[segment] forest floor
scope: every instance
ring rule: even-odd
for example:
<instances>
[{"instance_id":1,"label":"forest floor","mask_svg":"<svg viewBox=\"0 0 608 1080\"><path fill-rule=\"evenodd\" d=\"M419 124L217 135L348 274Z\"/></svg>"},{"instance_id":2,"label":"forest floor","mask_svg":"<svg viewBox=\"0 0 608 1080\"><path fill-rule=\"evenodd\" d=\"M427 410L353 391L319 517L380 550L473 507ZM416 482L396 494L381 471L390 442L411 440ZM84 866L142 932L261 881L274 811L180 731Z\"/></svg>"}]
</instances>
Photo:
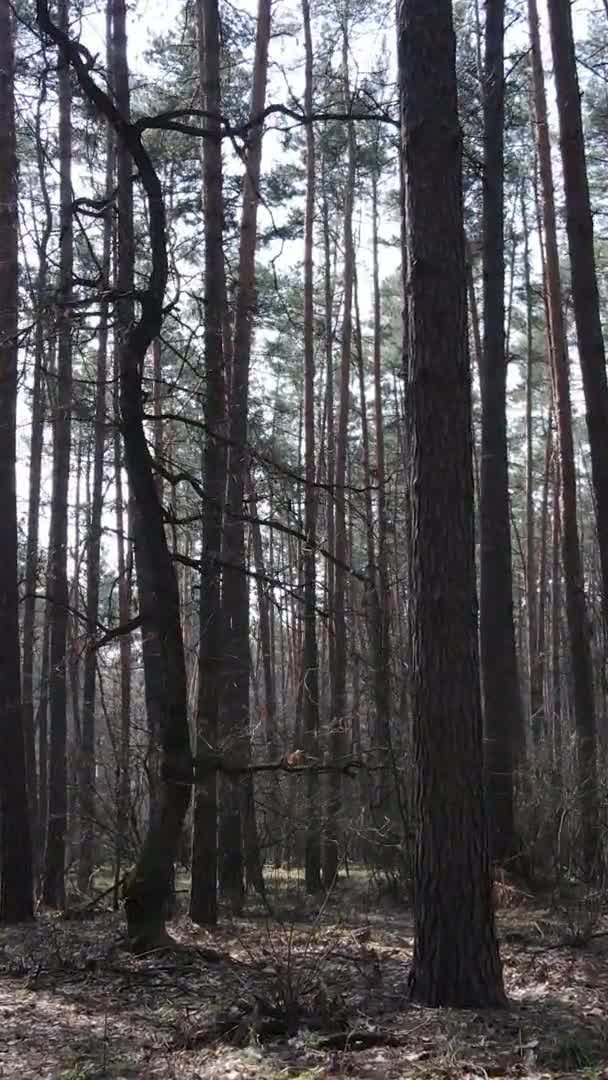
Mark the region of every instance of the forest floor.
<instances>
[{"instance_id":1,"label":"forest floor","mask_svg":"<svg viewBox=\"0 0 608 1080\"><path fill-rule=\"evenodd\" d=\"M556 905L504 888L498 918L510 1008L494 1012L425 1009L408 1003L406 992L412 945L411 914L382 902L351 879L337 889L320 914L314 915L296 889L283 887L273 919L258 903L244 918L227 920L213 934L199 929L183 914L170 925L177 947L136 958L125 951L122 916L108 912L80 920L41 915L34 925L0 929L0 1077L4 1080L198 1080L318 1080L349 1076L366 1080L511 1077L608 1079L608 915L599 898L573 899Z\"/></svg>"}]
</instances>

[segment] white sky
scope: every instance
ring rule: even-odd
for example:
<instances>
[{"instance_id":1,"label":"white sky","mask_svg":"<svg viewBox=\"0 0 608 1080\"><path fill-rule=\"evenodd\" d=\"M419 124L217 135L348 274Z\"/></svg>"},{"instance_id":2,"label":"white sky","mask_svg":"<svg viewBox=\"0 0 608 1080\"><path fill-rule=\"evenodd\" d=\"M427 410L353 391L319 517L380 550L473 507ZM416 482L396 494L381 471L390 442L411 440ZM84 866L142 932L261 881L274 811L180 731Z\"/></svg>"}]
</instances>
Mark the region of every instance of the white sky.
<instances>
[{"instance_id":1,"label":"white sky","mask_svg":"<svg viewBox=\"0 0 608 1080\"><path fill-rule=\"evenodd\" d=\"M150 42L151 35L168 34L175 25L174 8L164 0L136 0L131 6L129 26L129 51L133 69L141 71L144 65L143 55ZM271 58L275 63L268 100L286 100L285 80L277 73L279 68L290 73L291 90L299 94L302 84L302 38L300 34L294 39L274 38L271 45ZM366 65L372 66L380 53L382 42L386 37L390 48L393 42L392 27L381 25L353 43L352 79L364 75ZM27 506L29 418L22 402L19 414L20 438L20 461L17 474L20 518L24 522ZM86 20L81 38L92 52L105 55L105 19L100 17ZM363 283L370 270L370 232L368 214L364 210L355 224L360 230L360 279ZM552 124L557 124L550 71L551 63L545 3L540 1L544 61L547 74L547 87ZM579 39L585 36L588 13L599 9L600 0L575 0L572 7L576 35ZM382 246L381 271L383 275L393 274L398 268L400 255L398 249ZM268 168L279 152L277 137L270 135L265 141L263 167ZM513 40L506 47L525 47L528 27L523 19L521 25L511 36ZM299 11L299 5L291 0L278 0L275 7L277 16ZM292 244L286 248L287 262L295 265L301 258L300 244ZM398 222L389 220L384 222L384 238L393 237L398 229ZM370 305L366 303L370 290L363 286L360 290L364 317ZM240 0L240 6L253 14L256 8L256 0ZM42 520L41 543L46 543L46 526ZM560 164L556 153L554 164L556 181ZM47 472L46 487L48 493L49 481Z\"/></svg>"}]
</instances>

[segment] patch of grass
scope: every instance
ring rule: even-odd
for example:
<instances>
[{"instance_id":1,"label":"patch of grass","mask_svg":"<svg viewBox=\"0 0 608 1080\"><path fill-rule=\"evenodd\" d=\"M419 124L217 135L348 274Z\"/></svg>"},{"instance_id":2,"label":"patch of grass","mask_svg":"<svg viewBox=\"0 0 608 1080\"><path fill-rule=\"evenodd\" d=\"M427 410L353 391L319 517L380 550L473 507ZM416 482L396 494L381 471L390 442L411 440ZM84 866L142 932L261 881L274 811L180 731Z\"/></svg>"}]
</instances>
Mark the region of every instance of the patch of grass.
<instances>
[{"instance_id":1,"label":"patch of grass","mask_svg":"<svg viewBox=\"0 0 608 1080\"><path fill-rule=\"evenodd\" d=\"M111 1063L104 1063L88 1059L80 1059L65 1067L58 1075L57 1080L112 1080L119 1077L123 1080L128 1076L140 1075L123 1061L115 1060Z\"/></svg>"},{"instance_id":2,"label":"patch of grass","mask_svg":"<svg viewBox=\"0 0 608 1080\"><path fill-rule=\"evenodd\" d=\"M102 1066L91 1061L77 1062L63 1070L59 1075L59 1080L101 1080L104 1071Z\"/></svg>"},{"instance_id":3,"label":"patch of grass","mask_svg":"<svg viewBox=\"0 0 608 1080\"><path fill-rule=\"evenodd\" d=\"M538 1064L559 1071L588 1070L600 1065L605 1066L608 1045L604 1037L591 1031L576 1030L565 1032L549 1045L540 1045L536 1053L536 1060Z\"/></svg>"}]
</instances>

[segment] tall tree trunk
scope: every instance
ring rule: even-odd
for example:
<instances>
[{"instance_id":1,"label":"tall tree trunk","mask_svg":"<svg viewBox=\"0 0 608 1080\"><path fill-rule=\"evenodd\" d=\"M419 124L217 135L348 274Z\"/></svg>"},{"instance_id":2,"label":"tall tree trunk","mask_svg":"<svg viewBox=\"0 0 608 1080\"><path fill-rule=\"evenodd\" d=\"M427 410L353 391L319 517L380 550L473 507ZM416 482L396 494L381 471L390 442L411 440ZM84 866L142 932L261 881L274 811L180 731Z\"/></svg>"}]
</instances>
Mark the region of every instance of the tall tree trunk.
<instances>
[{"instance_id":1,"label":"tall tree trunk","mask_svg":"<svg viewBox=\"0 0 608 1080\"><path fill-rule=\"evenodd\" d=\"M392 813L389 805L391 750L389 721L390 683L383 656L385 627L380 600L379 580L374 533L373 502L370 445L365 380L365 374L357 275L355 273L355 305L357 357L359 389L364 497L365 501L365 533L369 583L366 587L365 605L369 630L369 666L373 674L375 714L371 741L374 752L374 763L377 769L374 786L371 792L371 813L376 856L380 858L381 866L390 864L394 850L395 840L392 830ZM379 674L382 670L386 683L380 687ZM353 733L353 754L358 757ZM351 610L356 610L355 605L351 603Z\"/></svg>"},{"instance_id":2,"label":"tall tree trunk","mask_svg":"<svg viewBox=\"0 0 608 1080\"><path fill-rule=\"evenodd\" d=\"M122 0L114 0L113 17L114 88L117 105L96 83L78 45L51 21L46 0L37 0L38 26L58 45L64 59L72 65L84 95L113 126L118 138L118 212L119 224L118 293L124 298L118 306L118 333L120 344L120 403L126 467L132 493L134 543L140 570L138 578L140 618L144 636L153 636L158 643L158 678L153 682L144 654L147 710L155 709L159 719L162 781L153 802L143 847L124 894L129 936L135 950L154 947L164 938L166 911L177 847L190 797L189 786L172 783L172 776L189 772L192 763L187 715L187 689L177 581L165 534L162 513L144 428L141 378L148 349L161 330L168 273L165 209L160 182L151 160L142 143L140 130L129 123L129 94L126 43L125 9ZM147 201L151 265L148 279L139 293L140 315L136 320L127 318L132 306L133 264L132 180L134 164Z\"/></svg>"},{"instance_id":3,"label":"tall tree trunk","mask_svg":"<svg viewBox=\"0 0 608 1080\"><path fill-rule=\"evenodd\" d=\"M118 910L122 869L128 861L128 826L130 806L130 755L131 733L130 717L131 705L131 643L129 635L122 634L119 643L120 719L117 778L117 827L113 902L115 910ZM116 502L116 521L118 568L118 597L119 623L124 626L129 622L131 611L132 550L129 535L129 529L125 527L125 513L122 476L122 457L119 424L119 359L115 350L114 357L114 428L113 447Z\"/></svg>"},{"instance_id":4,"label":"tall tree trunk","mask_svg":"<svg viewBox=\"0 0 608 1080\"><path fill-rule=\"evenodd\" d=\"M532 715L532 738L537 752L547 728L545 711L546 685L546 617L548 528L549 522L549 493L552 461L554 453L553 442L553 407L549 412L546 440L540 524L540 543L538 581L537 585L538 599L536 618L536 638L534 642L534 654L536 669L534 673L534 694L541 692L542 713Z\"/></svg>"},{"instance_id":5,"label":"tall tree trunk","mask_svg":"<svg viewBox=\"0 0 608 1080\"><path fill-rule=\"evenodd\" d=\"M16 498L16 424L18 336L18 236L17 167L14 98L14 55L12 13L7 2L0 7L0 437L0 664L0 921L13 923L33 918L33 883L30 820L28 803L24 732L21 705L18 599L17 505Z\"/></svg>"},{"instance_id":6,"label":"tall tree trunk","mask_svg":"<svg viewBox=\"0 0 608 1080\"><path fill-rule=\"evenodd\" d=\"M484 116L483 247L483 346L481 355L480 380L482 413L480 489L480 633L482 692L486 746L486 774L492 858L502 864L516 855L513 795L513 770L514 748L520 741L523 724L514 630L506 407L507 356L505 351L504 190L504 0L487 0L485 34L486 47L483 96Z\"/></svg>"},{"instance_id":7,"label":"tall tree trunk","mask_svg":"<svg viewBox=\"0 0 608 1080\"><path fill-rule=\"evenodd\" d=\"M570 0L548 0L548 8L560 131L560 142L566 206L566 221L572 280L572 295L585 400L602 582L602 605L604 625L608 630L608 438L608 384L595 259L593 221L587 172L580 94L577 72Z\"/></svg>"},{"instance_id":8,"label":"tall tree trunk","mask_svg":"<svg viewBox=\"0 0 608 1080\"><path fill-rule=\"evenodd\" d=\"M523 260L526 313L526 587L527 609L527 643L529 682L529 718L530 730L535 732L544 728L543 662L538 649L539 637L539 603L536 558L536 538L534 500L533 398L534 366L533 331L533 296L532 291L526 191L526 185L522 182L521 193L521 205L524 249Z\"/></svg>"},{"instance_id":9,"label":"tall tree trunk","mask_svg":"<svg viewBox=\"0 0 608 1080\"><path fill-rule=\"evenodd\" d=\"M379 262L378 207L378 174L375 167L372 172L372 264L373 286L373 364L374 398L376 507L378 539L374 575L374 592L377 597L377 623L375 639L374 676L375 717L374 730L374 743L379 756L380 769L376 789L377 813L380 823L387 822L393 829L395 825L395 802L398 795L390 725L391 693L390 632L390 610L388 580L387 518L386 501L386 474L385 461L381 342L382 331Z\"/></svg>"},{"instance_id":10,"label":"tall tree trunk","mask_svg":"<svg viewBox=\"0 0 608 1080\"><path fill-rule=\"evenodd\" d=\"M47 79L43 75L36 115L36 154L38 175L45 215L38 250L39 261L35 290L36 319L34 349L34 376L32 400L31 434L29 452L29 486L23 630L22 703L28 777L28 788L35 874L38 880L42 853L37 841L40 815L36 764L34 710L34 651L37 608L36 595L39 571L39 547L40 503L46 396L44 374L47 359L45 311L48 303L48 246L52 232L53 218L46 180L46 163L41 136L41 113L47 90L46 85Z\"/></svg>"},{"instance_id":11,"label":"tall tree trunk","mask_svg":"<svg viewBox=\"0 0 608 1080\"><path fill-rule=\"evenodd\" d=\"M347 171L344 188L343 252L343 286L344 290L341 353L339 377L339 407L335 470L335 556L333 606L334 648L332 693L329 750L331 760L337 763L345 755L348 702L346 671L347 660L346 614L345 609L346 583L345 565L347 560L346 479L352 336L352 311L354 267L353 214L355 187L356 150L353 124L351 120L347 125ZM337 877L341 842L342 774L337 770L328 776L328 797L323 850L323 878L325 887L329 888ZM349 4L343 14L342 39L342 91L344 108L348 110L350 103L349 53Z\"/></svg>"},{"instance_id":12,"label":"tall tree trunk","mask_svg":"<svg viewBox=\"0 0 608 1080\"><path fill-rule=\"evenodd\" d=\"M221 658L222 654L221 587L219 556L222 546L223 505L226 479L226 455L220 439L225 417L225 384L223 327L226 309L223 237L224 210L221 141L219 135L221 104L220 66L220 24L217 0L199 0L197 7L200 86L203 105L210 116L209 126L215 128L216 137L203 139L203 194L205 209L205 287L206 293L205 350L206 381L205 412L207 431L203 463L205 495L203 538L203 575L201 580L197 738L197 755L217 749L220 690L222 683ZM194 809L192 871L191 916L196 922L214 924L217 920L217 777L213 772L196 789Z\"/></svg>"},{"instance_id":13,"label":"tall tree trunk","mask_svg":"<svg viewBox=\"0 0 608 1080\"><path fill-rule=\"evenodd\" d=\"M302 664L303 710L303 727L306 753L313 759L319 755L319 664L316 616L316 556L317 498L314 483L316 474L315 457L315 419L314 294L313 240L314 234L316 171L314 128L310 123L306 128L306 184L304 238L304 409L305 479L304 530L307 538L304 550L304 634ZM312 771L307 778L307 821L305 859L305 882L307 892L312 893L320 888L321 856L319 807L319 777ZM302 0L302 10L305 46L305 86L304 111L311 115L313 110L313 51L309 0Z\"/></svg>"},{"instance_id":14,"label":"tall tree trunk","mask_svg":"<svg viewBox=\"0 0 608 1080\"><path fill-rule=\"evenodd\" d=\"M86 595L86 625L89 642L95 639L98 618L106 425L106 397L109 305L104 298L100 307L97 343L97 358L93 463L93 486L86 546L87 560ZM87 888L93 870L94 850L95 772L95 740L96 720L95 711L97 654L92 648L85 652L79 781L80 785L80 828L79 885L82 890ZM110 287L113 216L109 209L104 216L103 243L101 271L106 289ZM106 196L110 200L114 182L114 135L111 128L107 123L105 188ZM108 46L111 39L110 9L109 4L106 20Z\"/></svg>"},{"instance_id":15,"label":"tall tree trunk","mask_svg":"<svg viewBox=\"0 0 608 1080\"><path fill-rule=\"evenodd\" d=\"M242 518L245 480L248 467L247 452L250 359L256 299L255 260L263 130L259 117L265 107L271 16L271 0L259 0L250 116L253 123L249 135L240 230L239 276L237 292L230 404L230 444L227 486L227 514L224 532L225 539L222 607L223 611L223 671L222 738L225 749L235 763L247 761L250 752L249 738L250 647L249 642L249 584L246 574L245 530ZM241 908L243 894L243 812L248 799L244 797L245 783L229 782L223 785L220 821L220 852L221 886L235 911ZM261 882L261 867L258 874L258 886Z\"/></svg>"},{"instance_id":16,"label":"tall tree trunk","mask_svg":"<svg viewBox=\"0 0 608 1080\"><path fill-rule=\"evenodd\" d=\"M561 627L562 613L561 590L560 541L559 472L559 464L555 456L554 461L554 490L552 524L552 576L551 599L551 642L552 664L552 702L553 780L554 806L558 811L563 785L564 763L562 757L562 720L561 697Z\"/></svg>"},{"instance_id":17,"label":"tall tree trunk","mask_svg":"<svg viewBox=\"0 0 608 1080\"><path fill-rule=\"evenodd\" d=\"M132 501L132 524L137 570L138 595L143 637L149 642L149 650L143 654L149 730L161 746L160 779L152 788L149 824L143 847L124 895L130 937L136 950L146 949L163 938L177 848L190 797L190 790L170 783L171 770L190 761L190 744L187 714L187 686L177 580L164 529L162 508L144 428L141 381L145 358L153 341L159 337L168 270L164 206L160 182L139 139L127 139L119 126L118 160L118 292L125 297L118 309L120 336L120 410L125 459ZM148 203L152 266L145 293L140 299L141 316L133 323L134 235L133 231L132 156L145 186ZM113 0L113 73L115 100L124 120L130 116L130 103L125 0Z\"/></svg>"},{"instance_id":18,"label":"tall tree trunk","mask_svg":"<svg viewBox=\"0 0 608 1080\"><path fill-rule=\"evenodd\" d=\"M71 163L72 149L71 84L69 67L61 57L59 68L60 257L56 391L53 414L53 468L50 537L51 553L49 590L53 603L50 643L50 723L49 800L43 893L44 903L58 909L65 904L65 878L64 873L67 820L67 674L68 582L67 574L68 500L71 436L72 380L72 331L69 305L73 286L73 240ZM58 11L59 30L66 34L69 25L68 0L60 0Z\"/></svg>"},{"instance_id":19,"label":"tall tree trunk","mask_svg":"<svg viewBox=\"0 0 608 1080\"><path fill-rule=\"evenodd\" d=\"M549 133L536 0L527 0L532 50L532 64L537 143L542 194L546 257L546 279L552 350L552 370L559 452L562 552L566 598L566 610L571 658L578 751L578 775L583 837L582 861L585 872L590 873L595 862L598 842L598 803L596 757L596 731L590 644L588 632L582 566L577 523L577 499L567 345L564 328Z\"/></svg>"},{"instance_id":20,"label":"tall tree trunk","mask_svg":"<svg viewBox=\"0 0 608 1080\"><path fill-rule=\"evenodd\" d=\"M416 772L415 947L410 982L412 997L426 1005L472 1007L501 1005L505 1000L494 921L483 788L482 726L477 639L475 581L470 369L467 344L466 284L461 167L462 141L457 109L454 36L450 0L403 0L399 10L399 68L403 106L402 148L406 177L408 293L411 504L411 572L412 702Z\"/></svg>"}]
</instances>

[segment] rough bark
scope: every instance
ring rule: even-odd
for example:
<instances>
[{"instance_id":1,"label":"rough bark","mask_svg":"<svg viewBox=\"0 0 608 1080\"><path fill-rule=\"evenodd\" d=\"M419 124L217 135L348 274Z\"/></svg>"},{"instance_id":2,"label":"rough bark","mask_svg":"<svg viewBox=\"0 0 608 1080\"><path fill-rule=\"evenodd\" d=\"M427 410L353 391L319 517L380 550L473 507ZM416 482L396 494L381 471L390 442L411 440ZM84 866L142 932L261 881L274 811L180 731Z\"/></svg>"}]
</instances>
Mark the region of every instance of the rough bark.
<instances>
[{"instance_id":1,"label":"rough bark","mask_svg":"<svg viewBox=\"0 0 608 1080\"><path fill-rule=\"evenodd\" d=\"M462 142L457 110L454 33L450 0L402 0L399 12L399 67L403 108L402 148L406 181L409 355L408 398L410 413L412 707L416 774L415 947L409 988L414 999L432 1006L480 1007L501 1005L505 999L494 921L483 786L482 735L475 584L471 396L466 317L466 284L461 165Z\"/></svg>"},{"instance_id":2,"label":"rough bark","mask_svg":"<svg viewBox=\"0 0 608 1080\"><path fill-rule=\"evenodd\" d=\"M0 677L0 921L13 923L33 917L33 884L30 821L28 806L25 747L21 701L18 603L18 570L16 472L16 443L18 296L18 237L17 168L14 99L14 57L12 17L9 4L1 4L0 10L0 438Z\"/></svg>"},{"instance_id":3,"label":"rough bark","mask_svg":"<svg viewBox=\"0 0 608 1080\"><path fill-rule=\"evenodd\" d=\"M578 793L582 822L582 861L584 872L591 873L596 859L598 840L598 803L596 753L596 726L590 643L588 634L582 565L577 522L577 499L567 343L564 326L549 133L536 0L527 0L531 41L535 123L541 184L546 266L546 284L551 343L552 371L559 453L561 536L569 645L571 658L578 753Z\"/></svg>"}]
</instances>

